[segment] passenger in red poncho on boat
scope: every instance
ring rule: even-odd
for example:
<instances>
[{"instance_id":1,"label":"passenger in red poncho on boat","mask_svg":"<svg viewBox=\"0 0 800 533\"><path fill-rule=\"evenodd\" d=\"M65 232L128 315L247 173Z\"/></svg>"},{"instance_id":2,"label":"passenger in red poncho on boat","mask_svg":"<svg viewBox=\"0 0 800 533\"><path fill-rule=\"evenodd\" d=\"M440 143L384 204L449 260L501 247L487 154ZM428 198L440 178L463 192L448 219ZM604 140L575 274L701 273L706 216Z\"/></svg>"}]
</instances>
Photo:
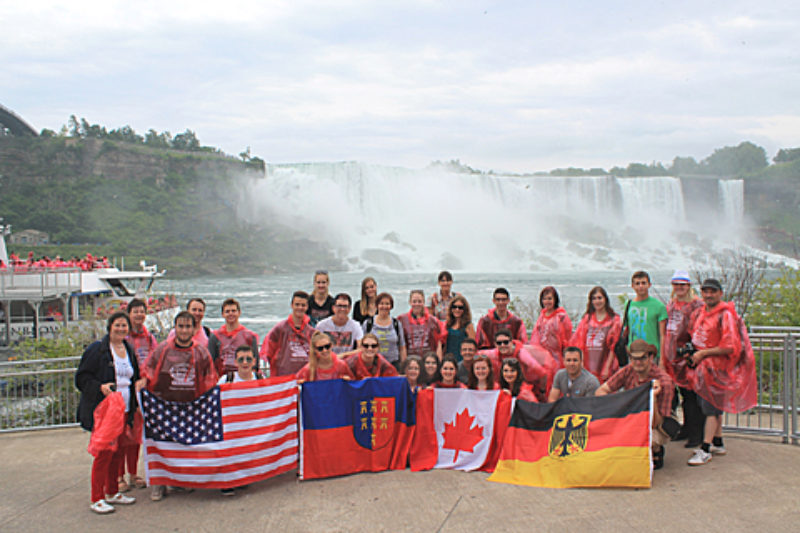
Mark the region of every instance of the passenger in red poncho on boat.
<instances>
[{"instance_id":1,"label":"passenger in red poncho on boat","mask_svg":"<svg viewBox=\"0 0 800 533\"><path fill-rule=\"evenodd\" d=\"M737 314L733 302L722 302L723 291L720 282L715 279L706 279L701 286L702 296L705 305L692 314L689 325L693 346L697 349L690 357L694 372L691 378L692 387L697 394L701 410L706 417L703 442L688 461L691 466L703 465L710 461L713 455L724 455L726 451L722 439L722 412L739 413L756 406L757 400L757 385L754 356L744 322Z\"/></svg>"},{"instance_id":2,"label":"passenger in red poncho on boat","mask_svg":"<svg viewBox=\"0 0 800 533\"><path fill-rule=\"evenodd\" d=\"M528 340L526 329L523 321L508 310L508 306L510 302L510 296L508 290L501 287L494 290L492 302L496 306L489 310L485 316L481 317L476 328L476 335L475 339L478 345L478 349L490 349L494 347L494 341L496 333L502 329L506 329L510 331L513 338L525 344Z\"/></svg>"},{"instance_id":3,"label":"passenger in red poncho on boat","mask_svg":"<svg viewBox=\"0 0 800 533\"><path fill-rule=\"evenodd\" d=\"M228 298L221 304L221 312L225 322L219 329L213 331L209 338L208 348L214 362L217 373L221 376L237 371L236 356L236 349L240 346L250 346L253 354L258 353L258 335L239 323L241 308L238 301L232 298Z\"/></svg>"},{"instance_id":4,"label":"passenger in red poncho on boat","mask_svg":"<svg viewBox=\"0 0 800 533\"><path fill-rule=\"evenodd\" d=\"M338 358L336 354L332 351L333 343L329 335L320 331L314 331L311 340L311 351L307 364L297 372L296 376L299 384L309 381L316 381L336 379L353 380L354 376L347 364Z\"/></svg>"},{"instance_id":5,"label":"passenger in red poncho on boat","mask_svg":"<svg viewBox=\"0 0 800 533\"><path fill-rule=\"evenodd\" d=\"M401 315L398 318L402 326L405 337L407 353L409 355L418 355L422 357L429 351L435 352L440 360L442 359L442 344L445 334L444 325L425 308L425 299L423 290L414 290L410 291L409 303L411 308L409 312Z\"/></svg>"},{"instance_id":6,"label":"passenger in red poncho on boat","mask_svg":"<svg viewBox=\"0 0 800 533\"><path fill-rule=\"evenodd\" d=\"M196 319L189 311L182 311L176 315L174 323L175 337L159 344L153 353L146 361L142 371L143 375L147 380L147 389L163 400L179 402L191 402L215 386L219 379L209 352L205 346L194 341L193 336L196 330ZM153 485L151 495L152 501L160 501L165 495L165 486Z\"/></svg>"},{"instance_id":7,"label":"passenger in red poncho on boat","mask_svg":"<svg viewBox=\"0 0 800 533\"><path fill-rule=\"evenodd\" d=\"M533 402L538 402L538 400L533 392L531 384L525 381L519 360L513 357L503 359L500 376L499 385L502 390L515 398Z\"/></svg>"},{"instance_id":8,"label":"passenger in red poncho on boat","mask_svg":"<svg viewBox=\"0 0 800 533\"><path fill-rule=\"evenodd\" d=\"M542 400L546 397L557 368L557 364L548 351L538 346L525 345L520 341L512 339L512 333L507 329L500 329L495 336L496 348L479 352L489 357L492 362L494 375L499 379L502 361L512 357L520 361L525 380L532 384L538 398Z\"/></svg>"},{"instance_id":9,"label":"passenger in red poncho on boat","mask_svg":"<svg viewBox=\"0 0 800 533\"><path fill-rule=\"evenodd\" d=\"M608 295L604 288L597 286L590 289L586 311L568 344L580 348L584 359L583 366L603 383L620 367L613 349L619 339L621 330L621 320L610 305Z\"/></svg>"},{"instance_id":10,"label":"passenger in red poncho on boat","mask_svg":"<svg viewBox=\"0 0 800 533\"><path fill-rule=\"evenodd\" d=\"M373 377L392 377L398 375L397 369L378 352L379 344L378 337L372 333L366 333L361 340L361 349L347 357L346 362L352 373L357 380Z\"/></svg>"},{"instance_id":11,"label":"passenger in red poncho on boat","mask_svg":"<svg viewBox=\"0 0 800 533\"><path fill-rule=\"evenodd\" d=\"M263 359L267 360L270 366L271 376L294 375L309 362L310 346L312 335L316 331L310 324L311 318L306 314L308 306L309 296L305 291L297 291L292 294L291 305L292 311L288 318L277 323L267 335L262 344L259 355Z\"/></svg>"},{"instance_id":12,"label":"passenger in red poncho on boat","mask_svg":"<svg viewBox=\"0 0 800 533\"><path fill-rule=\"evenodd\" d=\"M540 306L542 310L531 332L530 344L544 346L558 363L559 368L563 368L563 349L567 346L572 335L572 324L568 314L560 305L560 299L555 287L547 286L540 291L539 300Z\"/></svg>"},{"instance_id":13,"label":"passenger in red poncho on boat","mask_svg":"<svg viewBox=\"0 0 800 533\"><path fill-rule=\"evenodd\" d=\"M696 394L691 388L690 379L694 371L688 367L686 357L678 356L678 349L683 348L691 339L688 327L690 318L695 310L703 306L703 302L692 289L689 274L683 270L677 270L671 279L672 291L671 299L667 305L667 321L664 341L661 346L661 363L665 370L673 379L678 387L683 400L682 405L684 418L683 425L674 440L688 439L684 447L691 448L699 447L702 441L705 418L700 409Z\"/></svg>"}]
</instances>

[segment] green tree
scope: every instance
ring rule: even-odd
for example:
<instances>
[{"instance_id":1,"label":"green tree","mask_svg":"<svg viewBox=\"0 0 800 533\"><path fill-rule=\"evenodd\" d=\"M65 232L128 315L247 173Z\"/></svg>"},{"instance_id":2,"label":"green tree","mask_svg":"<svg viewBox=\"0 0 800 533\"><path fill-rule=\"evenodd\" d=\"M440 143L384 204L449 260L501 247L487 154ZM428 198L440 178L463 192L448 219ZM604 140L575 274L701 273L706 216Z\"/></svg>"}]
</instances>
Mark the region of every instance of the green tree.
<instances>
[{"instance_id":1,"label":"green tree","mask_svg":"<svg viewBox=\"0 0 800 533\"><path fill-rule=\"evenodd\" d=\"M107 134L110 139L139 144L144 143L144 138L136 133L131 126L127 125L113 130L112 130Z\"/></svg>"},{"instance_id":2,"label":"green tree","mask_svg":"<svg viewBox=\"0 0 800 533\"><path fill-rule=\"evenodd\" d=\"M199 149L200 145L199 141L196 136L191 130L187 129L186 131L175 136L172 143L172 147L179 150L192 151L196 151Z\"/></svg>"},{"instance_id":3,"label":"green tree","mask_svg":"<svg viewBox=\"0 0 800 533\"><path fill-rule=\"evenodd\" d=\"M748 323L752 325L797 326L800 322L800 270L785 268L777 278L762 285L751 307Z\"/></svg>"},{"instance_id":4,"label":"green tree","mask_svg":"<svg viewBox=\"0 0 800 533\"><path fill-rule=\"evenodd\" d=\"M156 148L169 148L172 144L172 137L169 131L166 131L159 134L157 131L151 128L145 135L144 143L148 146Z\"/></svg>"},{"instance_id":5,"label":"green tree","mask_svg":"<svg viewBox=\"0 0 800 533\"><path fill-rule=\"evenodd\" d=\"M693 157L680 157L676 156L673 160L672 166L670 169L670 173L676 176L701 173L701 167Z\"/></svg>"},{"instance_id":6,"label":"green tree","mask_svg":"<svg viewBox=\"0 0 800 533\"><path fill-rule=\"evenodd\" d=\"M740 143L737 147L725 147L717 149L703 161L703 166L707 173L724 176L738 175L756 172L762 169L768 165L766 151L762 148L748 141Z\"/></svg>"},{"instance_id":7,"label":"green tree","mask_svg":"<svg viewBox=\"0 0 800 533\"><path fill-rule=\"evenodd\" d=\"M792 149L780 149L776 155L772 160L776 163L781 163L794 161L800 159L800 148L794 148Z\"/></svg>"}]
</instances>

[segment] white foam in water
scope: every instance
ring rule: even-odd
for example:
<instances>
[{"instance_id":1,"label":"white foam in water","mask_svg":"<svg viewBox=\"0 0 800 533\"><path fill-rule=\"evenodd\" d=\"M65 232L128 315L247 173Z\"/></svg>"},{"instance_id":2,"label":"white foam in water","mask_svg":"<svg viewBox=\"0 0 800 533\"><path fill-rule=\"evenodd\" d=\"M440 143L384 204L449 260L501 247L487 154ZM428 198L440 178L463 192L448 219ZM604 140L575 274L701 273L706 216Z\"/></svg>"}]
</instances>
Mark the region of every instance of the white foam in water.
<instances>
[{"instance_id":1,"label":"white foam in water","mask_svg":"<svg viewBox=\"0 0 800 533\"><path fill-rule=\"evenodd\" d=\"M270 165L266 178L254 180L245 196L245 210L252 222L266 224L277 221L298 231L306 238L329 245L354 271L370 268L385 271L434 271L442 268L478 272L514 272L570 270L626 270L642 268L672 268L676 265L691 265L698 258L741 242L744 190L740 180L719 181L717 198L708 199L708 211L722 213L719 224L688 224L681 179L670 177L619 178L612 176L562 177L521 177L451 172L440 168L416 170L351 162Z\"/></svg>"}]
</instances>

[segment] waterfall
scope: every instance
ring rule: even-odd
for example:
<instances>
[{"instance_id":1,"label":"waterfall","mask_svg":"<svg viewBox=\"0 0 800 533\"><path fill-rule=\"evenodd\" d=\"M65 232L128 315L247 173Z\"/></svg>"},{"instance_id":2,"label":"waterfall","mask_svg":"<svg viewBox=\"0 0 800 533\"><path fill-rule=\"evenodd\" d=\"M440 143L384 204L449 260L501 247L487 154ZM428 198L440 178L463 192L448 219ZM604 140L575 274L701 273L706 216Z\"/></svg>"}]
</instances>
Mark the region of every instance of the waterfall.
<instances>
[{"instance_id":1,"label":"waterfall","mask_svg":"<svg viewBox=\"0 0 800 533\"><path fill-rule=\"evenodd\" d=\"M735 180L719 180L718 185L719 207L723 214L725 222L732 225L738 225L742 222L744 211L744 181L740 179Z\"/></svg>"},{"instance_id":2,"label":"waterfall","mask_svg":"<svg viewBox=\"0 0 800 533\"><path fill-rule=\"evenodd\" d=\"M562 177L471 174L440 166L418 170L353 162L269 165L267 178L254 179L245 194L243 208L251 222L267 225L279 223L306 238L329 246L353 269L406 270L434 271L442 268L470 271L497 271L598 270L689 266L695 253L691 246L708 247L703 238L713 236L714 242L722 244L725 237L717 232L705 236L703 229L688 228L681 180L673 177L618 178L613 176ZM727 182L720 182L720 199L735 187ZM726 206L736 202L724 200Z\"/></svg>"}]
</instances>

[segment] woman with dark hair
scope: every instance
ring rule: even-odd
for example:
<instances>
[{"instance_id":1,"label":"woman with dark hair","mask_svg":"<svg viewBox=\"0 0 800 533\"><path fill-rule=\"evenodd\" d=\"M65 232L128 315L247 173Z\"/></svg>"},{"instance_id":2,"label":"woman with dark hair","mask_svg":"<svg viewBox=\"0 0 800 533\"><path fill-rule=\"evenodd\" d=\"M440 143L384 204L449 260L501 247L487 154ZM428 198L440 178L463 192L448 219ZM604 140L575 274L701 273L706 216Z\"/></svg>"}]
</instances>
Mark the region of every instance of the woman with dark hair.
<instances>
[{"instance_id":1,"label":"woman with dark hair","mask_svg":"<svg viewBox=\"0 0 800 533\"><path fill-rule=\"evenodd\" d=\"M429 388L467 388L464 384L460 382L456 379L457 373L457 363L454 356L446 354L443 359L436 378Z\"/></svg>"},{"instance_id":2,"label":"woman with dark hair","mask_svg":"<svg viewBox=\"0 0 800 533\"><path fill-rule=\"evenodd\" d=\"M451 291L453 280L452 274L448 271L441 271L437 278L439 287L439 291L434 291L430 296L427 307L431 315L442 321L446 321L448 314L448 307L454 297L460 295Z\"/></svg>"},{"instance_id":3,"label":"woman with dark hair","mask_svg":"<svg viewBox=\"0 0 800 533\"><path fill-rule=\"evenodd\" d=\"M474 357L470 370L467 388L474 390L494 390L496 384L493 374L492 365L487 355L483 354L479 354Z\"/></svg>"},{"instance_id":4,"label":"woman with dark hair","mask_svg":"<svg viewBox=\"0 0 800 533\"><path fill-rule=\"evenodd\" d=\"M414 355L408 357L405 361L402 368L402 374L406 376L410 387L412 391L416 391L425 386L423 366L422 359L418 356Z\"/></svg>"},{"instance_id":5,"label":"woman with dark hair","mask_svg":"<svg viewBox=\"0 0 800 533\"><path fill-rule=\"evenodd\" d=\"M552 286L546 286L541 291L539 297L540 306L542 310L531 334L530 344L534 345L538 344L548 350L557 363L559 368L563 368L563 349L567 346L572 335L572 324L566 311L560 305L560 300L557 290Z\"/></svg>"},{"instance_id":6,"label":"woman with dark hair","mask_svg":"<svg viewBox=\"0 0 800 533\"><path fill-rule=\"evenodd\" d=\"M84 352L75 376L75 383L81 394L78 410L79 422L84 429L94 432L94 412L104 399L115 393L119 394L124 405L126 414L117 434L121 435L125 429L125 425L132 425L137 405L135 393L145 385L146 380L140 378L137 358L133 348L124 340L130 330L131 322L126 312L116 312L110 316L107 322L107 334L100 340L89 345ZM99 449L92 464L91 485L91 511L100 514L107 514L115 511L113 504L127 505L135 503L135 498L124 495L119 490L117 479L121 464L124 460L124 449L118 446L115 450Z\"/></svg>"},{"instance_id":7,"label":"woman with dark hair","mask_svg":"<svg viewBox=\"0 0 800 533\"><path fill-rule=\"evenodd\" d=\"M363 333L372 333L378 338L380 346L379 351L398 370L407 356L403 326L397 318L392 318L390 314L394 304L391 294L383 292L376 296L377 315L366 317L362 324Z\"/></svg>"},{"instance_id":8,"label":"woman with dark hair","mask_svg":"<svg viewBox=\"0 0 800 533\"><path fill-rule=\"evenodd\" d=\"M352 380L354 377L348 366L344 361L340 360L332 350L333 343L330 337L326 334L320 331L315 331L311 337L309 361L304 367L297 372L296 376L299 384L309 381L317 381L333 379L339 379Z\"/></svg>"},{"instance_id":9,"label":"woman with dark hair","mask_svg":"<svg viewBox=\"0 0 800 533\"><path fill-rule=\"evenodd\" d=\"M621 319L611 306L607 292L603 287L595 286L589 292L586 311L568 345L580 348L584 356L584 368L597 377L601 385L620 367L613 349L619 339L621 331Z\"/></svg>"},{"instance_id":10,"label":"woman with dark hair","mask_svg":"<svg viewBox=\"0 0 800 533\"><path fill-rule=\"evenodd\" d=\"M530 384L525 381L520 362L518 359L512 357L503 360L499 380L499 385L501 389L508 393L513 397L533 402L538 402Z\"/></svg>"},{"instance_id":11,"label":"woman with dark hair","mask_svg":"<svg viewBox=\"0 0 800 533\"><path fill-rule=\"evenodd\" d=\"M428 352L422 359L422 374L420 378L420 384L427 386L430 385L439 379L439 371L441 363L435 352Z\"/></svg>"},{"instance_id":12,"label":"woman with dark hair","mask_svg":"<svg viewBox=\"0 0 800 533\"><path fill-rule=\"evenodd\" d=\"M461 362L462 358L460 351L462 342L467 338L475 339L475 329L472 323L472 319L470 307L466 298L459 294L453 297L447 310L445 352L455 355L458 362Z\"/></svg>"},{"instance_id":13,"label":"woman with dark hair","mask_svg":"<svg viewBox=\"0 0 800 533\"><path fill-rule=\"evenodd\" d=\"M361 289L361 299L356 302L353 308L352 318L361 325L367 318L375 316L378 312L376 294L377 296L377 283L375 279L371 277L366 277L362 280Z\"/></svg>"}]
</instances>

